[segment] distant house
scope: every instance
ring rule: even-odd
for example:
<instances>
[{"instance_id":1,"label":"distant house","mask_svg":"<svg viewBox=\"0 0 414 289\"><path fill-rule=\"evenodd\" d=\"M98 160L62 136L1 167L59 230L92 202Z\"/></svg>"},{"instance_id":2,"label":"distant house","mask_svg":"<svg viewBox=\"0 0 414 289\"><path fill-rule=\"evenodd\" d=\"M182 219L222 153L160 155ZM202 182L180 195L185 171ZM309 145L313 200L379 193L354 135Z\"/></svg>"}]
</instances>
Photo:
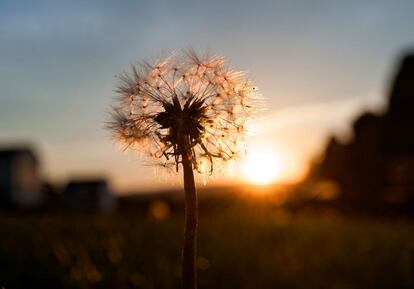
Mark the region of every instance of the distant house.
<instances>
[{"instance_id":1,"label":"distant house","mask_svg":"<svg viewBox=\"0 0 414 289\"><path fill-rule=\"evenodd\" d=\"M61 205L65 208L70 210L79 211L84 211L95 210L107 212L113 210L115 203L115 199L111 190L106 180L100 179L94 179L92 180L76 180L69 182L63 192L61 200L62 201Z\"/></svg>"},{"instance_id":2,"label":"distant house","mask_svg":"<svg viewBox=\"0 0 414 289\"><path fill-rule=\"evenodd\" d=\"M7 148L5 149L0 149L0 206L5 207L35 207L41 205L43 201L43 195L41 185L42 183L38 168L39 168L39 162L33 151L28 148Z\"/></svg>"}]
</instances>

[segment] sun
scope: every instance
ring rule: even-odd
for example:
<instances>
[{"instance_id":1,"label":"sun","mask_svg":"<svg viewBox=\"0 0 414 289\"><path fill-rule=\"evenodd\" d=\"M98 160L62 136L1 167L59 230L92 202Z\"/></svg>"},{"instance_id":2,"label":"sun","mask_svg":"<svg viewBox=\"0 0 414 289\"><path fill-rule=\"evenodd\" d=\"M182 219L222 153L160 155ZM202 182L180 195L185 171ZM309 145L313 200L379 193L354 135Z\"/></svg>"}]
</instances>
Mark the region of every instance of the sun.
<instances>
[{"instance_id":1,"label":"sun","mask_svg":"<svg viewBox=\"0 0 414 289\"><path fill-rule=\"evenodd\" d=\"M284 168L282 160L275 152L269 149L257 149L248 153L245 160L242 165L242 169L244 174L252 183L261 185L268 184L278 181L282 178Z\"/></svg>"}]
</instances>

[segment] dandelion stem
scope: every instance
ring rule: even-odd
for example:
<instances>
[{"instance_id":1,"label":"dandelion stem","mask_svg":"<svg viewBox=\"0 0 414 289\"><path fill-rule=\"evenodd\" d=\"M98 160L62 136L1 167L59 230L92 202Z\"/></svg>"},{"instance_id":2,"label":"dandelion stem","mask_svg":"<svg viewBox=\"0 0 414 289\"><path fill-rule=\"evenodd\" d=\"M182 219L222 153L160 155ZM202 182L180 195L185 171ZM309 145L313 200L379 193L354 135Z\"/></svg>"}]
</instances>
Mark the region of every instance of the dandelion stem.
<instances>
[{"instance_id":1,"label":"dandelion stem","mask_svg":"<svg viewBox=\"0 0 414 289\"><path fill-rule=\"evenodd\" d=\"M182 275L183 289L196 289L196 239L198 215L197 201L197 197L192 164L192 155L191 150L187 149L182 152L182 162L184 177L185 203L185 228L184 233L183 256Z\"/></svg>"}]
</instances>

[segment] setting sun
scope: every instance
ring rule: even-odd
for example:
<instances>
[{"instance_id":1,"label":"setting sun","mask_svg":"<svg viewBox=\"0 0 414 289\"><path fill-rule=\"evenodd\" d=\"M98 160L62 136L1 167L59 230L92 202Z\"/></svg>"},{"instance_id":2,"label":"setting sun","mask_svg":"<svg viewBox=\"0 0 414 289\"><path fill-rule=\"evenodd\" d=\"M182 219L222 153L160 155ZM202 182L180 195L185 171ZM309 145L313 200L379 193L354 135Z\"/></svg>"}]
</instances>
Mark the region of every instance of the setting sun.
<instances>
[{"instance_id":1,"label":"setting sun","mask_svg":"<svg viewBox=\"0 0 414 289\"><path fill-rule=\"evenodd\" d=\"M257 184L268 184L276 181L280 179L283 173L283 164L281 158L274 152L270 150L264 149L253 151L247 155L242 167L245 175L249 180L251 182Z\"/></svg>"}]
</instances>

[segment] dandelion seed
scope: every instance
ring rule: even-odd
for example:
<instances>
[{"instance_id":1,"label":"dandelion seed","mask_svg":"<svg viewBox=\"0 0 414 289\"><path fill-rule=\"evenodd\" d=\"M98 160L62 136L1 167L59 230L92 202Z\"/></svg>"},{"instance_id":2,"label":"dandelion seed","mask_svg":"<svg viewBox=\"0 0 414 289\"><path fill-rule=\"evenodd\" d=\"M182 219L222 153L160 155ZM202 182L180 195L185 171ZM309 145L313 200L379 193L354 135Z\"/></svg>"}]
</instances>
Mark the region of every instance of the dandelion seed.
<instances>
[{"instance_id":1,"label":"dandelion seed","mask_svg":"<svg viewBox=\"0 0 414 289\"><path fill-rule=\"evenodd\" d=\"M132 66L132 75L124 74L119 77L121 82L118 87L119 101L115 106L112 120L108 125L117 140L121 143L124 149L130 148L141 154L152 156L161 156L163 164L168 167L174 166L178 170L184 150L191 150L192 154L191 158L193 167L200 172L205 171L205 161L203 160L203 171L200 168L201 155L207 155L209 160L210 174L214 167L229 159L229 155L240 154L245 150L233 145L244 139L243 126L249 120L259 99L255 87L244 77L244 73L231 70L224 63L223 58L215 56L202 59L192 51L184 51L164 59L160 60L153 65L146 63L139 66Z\"/></svg>"}]
</instances>

